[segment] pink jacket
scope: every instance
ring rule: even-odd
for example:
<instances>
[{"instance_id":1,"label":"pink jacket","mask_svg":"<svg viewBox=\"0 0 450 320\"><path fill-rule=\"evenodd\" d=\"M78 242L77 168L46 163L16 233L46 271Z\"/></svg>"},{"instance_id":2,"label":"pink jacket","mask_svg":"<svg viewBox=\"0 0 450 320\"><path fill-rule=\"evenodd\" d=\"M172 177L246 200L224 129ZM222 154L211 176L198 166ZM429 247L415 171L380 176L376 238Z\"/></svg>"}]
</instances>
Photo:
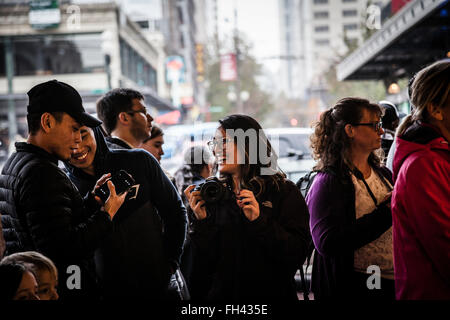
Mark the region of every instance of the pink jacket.
<instances>
[{"instance_id":1,"label":"pink jacket","mask_svg":"<svg viewBox=\"0 0 450 320\"><path fill-rule=\"evenodd\" d=\"M394 158L393 173L395 184L392 199L393 233L394 263L396 295L396 299L450 299L450 149L449 144L436 129L428 125L416 123L407 130L405 134L397 139L397 150Z\"/></svg>"}]
</instances>

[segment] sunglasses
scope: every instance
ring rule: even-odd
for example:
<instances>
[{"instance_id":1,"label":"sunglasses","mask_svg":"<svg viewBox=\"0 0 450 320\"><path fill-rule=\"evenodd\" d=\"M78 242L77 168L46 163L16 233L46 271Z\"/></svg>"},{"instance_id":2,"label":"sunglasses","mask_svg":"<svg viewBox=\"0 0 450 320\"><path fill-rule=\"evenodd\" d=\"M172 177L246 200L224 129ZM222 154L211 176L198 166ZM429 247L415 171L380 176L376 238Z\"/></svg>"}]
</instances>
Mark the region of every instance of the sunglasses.
<instances>
[{"instance_id":1,"label":"sunglasses","mask_svg":"<svg viewBox=\"0 0 450 320\"><path fill-rule=\"evenodd\" d=\"M377 132L382 128L382 121L378 121L380 122L361 123L355 123L350 125L355 126L368 126L372 127L373 130Z\"/></svg>"}]
</instances>

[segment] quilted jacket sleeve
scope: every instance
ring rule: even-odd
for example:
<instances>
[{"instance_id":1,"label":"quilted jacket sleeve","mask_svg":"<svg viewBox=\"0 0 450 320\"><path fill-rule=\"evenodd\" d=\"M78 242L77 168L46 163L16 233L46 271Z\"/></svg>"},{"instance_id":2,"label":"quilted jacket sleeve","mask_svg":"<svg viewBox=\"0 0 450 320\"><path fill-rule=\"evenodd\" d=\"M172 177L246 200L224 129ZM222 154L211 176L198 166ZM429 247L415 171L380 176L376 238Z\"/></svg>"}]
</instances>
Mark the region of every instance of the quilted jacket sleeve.
<instances>
[{"instance_id":1,"label":"quilted jacket sleeve","mask_svg":"<svg viewBox=\"0 0 450 320\"><path fill-rule=\"evenodd\" d=\"M112 224L107 213L100 211L86 214L82 199L75 187L63 172L52 167L42 166L39 170L35 169L23 175L19 182L17 198L23 216L21 220L26 222L26 226L37 249L46 255L56 260L61 261L72 259L84 258L93 251L111 228Z\"/></svg>"}]
</instances>

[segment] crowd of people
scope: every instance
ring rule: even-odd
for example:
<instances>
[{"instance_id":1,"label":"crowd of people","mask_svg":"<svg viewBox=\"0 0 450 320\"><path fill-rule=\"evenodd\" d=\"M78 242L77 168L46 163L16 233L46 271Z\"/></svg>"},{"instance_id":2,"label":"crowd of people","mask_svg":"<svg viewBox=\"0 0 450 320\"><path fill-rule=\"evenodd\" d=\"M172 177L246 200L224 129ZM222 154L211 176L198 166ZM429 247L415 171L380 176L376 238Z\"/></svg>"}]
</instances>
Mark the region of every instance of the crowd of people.
<instances>
[{"instance_id":1,"label":"crowd of people","mask_svg":"<svg viewBox=\"0 0 450 320\"><path fill-rule=\"evenodd\" d=\"M214 138L205 145L195 145L185 151L183 162L173 176L161 167L165 132L155 124L145 105L144 96L135 90L122 88L111 90L97 101L98 119L85 112L79 93L68 84L55 80L36 85L28 93L27 119L29 132L28 141L15 144L16 150L4 165L0 178L0 300L104 300L123 298L175 301L291 301L299 299L294 276L314 248L311 289L316 300L345 299L387 300L404 299L450 299L450 59L437 62L419 71L409 84L410 100L415 109L401 122L396 106L387 101L372 103L364 98L346 97L322 113L311 138L311 148L316 162L314 180L305 198L277 165L277 156L259 123L249 115L233 114L219 120ZM386 167L386 154L393 154L392 169Z\"/></svg>"}]
</instances>

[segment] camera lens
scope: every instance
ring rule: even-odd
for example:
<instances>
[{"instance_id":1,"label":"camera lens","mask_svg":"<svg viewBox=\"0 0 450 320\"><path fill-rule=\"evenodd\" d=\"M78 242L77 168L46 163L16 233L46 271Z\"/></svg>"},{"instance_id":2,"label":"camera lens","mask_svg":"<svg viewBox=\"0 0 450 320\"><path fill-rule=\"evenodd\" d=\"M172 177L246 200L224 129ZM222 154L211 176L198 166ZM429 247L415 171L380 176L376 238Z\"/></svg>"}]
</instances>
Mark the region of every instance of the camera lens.
<instances>
[{"instance_id":1,"label":"camera lens","mask_svg":"<svg viewBox=\"0 0 450 320\"><path fill-rule=\"evenodd\" d=\"M223 187L219 182L215 181L208 181L202 186L201 191L201 195L205 202L209 203L213 203L218 201L221 199L223 191L222 192Z\"/></svg>"}]
</instances>

